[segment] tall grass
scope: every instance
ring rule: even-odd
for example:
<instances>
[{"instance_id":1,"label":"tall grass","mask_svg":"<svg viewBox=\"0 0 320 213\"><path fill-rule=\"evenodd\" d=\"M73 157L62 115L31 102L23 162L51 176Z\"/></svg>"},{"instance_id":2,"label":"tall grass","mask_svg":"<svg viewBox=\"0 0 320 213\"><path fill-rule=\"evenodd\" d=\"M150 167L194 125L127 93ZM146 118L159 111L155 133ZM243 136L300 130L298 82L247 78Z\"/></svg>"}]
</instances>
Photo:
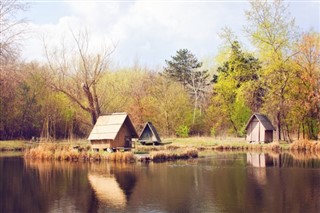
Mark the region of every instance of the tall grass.
<instances>
[{"instance_id":1,"label":"tall grass","mask_svg":"<svg viewBox=\"0 0 320 213\"><path fill-rule=\"evenodd\" d=\"M183 145L182 141L161 146L144 146L138 145L135 149L135 153L141 153L145 154L149 153L151 161L163 161L179 159L185 159L198 157L199 152L212 151L250 151L273 152L277 153L285 151L307 151L309 152L320 151L320 142L303 140L294 142L293 144L289 145L280 144L276 142L265 144L250 144L243 141L233 142L226 142L202 141L198 144L194 138L189 144L188 142ZM114 153L100 152L96 152L90 151L90 146L87 144L77 145L78 149L73 149L74 143L40 143L37 147L26 149L24 156L28 159L46 160L69 161L102 161L125 162L131 162L138 161L132 152L118 152Z\"/></svg>"},{"instance_id":2,"label":"tall grass","mask_svg":"<svg viewBox=\"0 0 320 213\"><path fill-rule=\"evenodd\" d=\"M152 160L156 162L163 161L167 161L181 159L197 158L198 156L198 150L190 148L185 150L179 151L163 151L151 152L150 155Z\"/></svg>"},{"instance_id":3,"label":"tall grass","mask_svg":"<svg viewBox=\"0 0 320 213\"><path fill-rule=\"evenodd\" d=\"M118 152L114 153L100 152L95 152L91 151L86 148L82 148L81 151L73 148L72 145L63 145L55 143L43 143L37 147L29 149L25 151L24 156L26 159L39 160L46 160L69 161L103 161L101 160L120 162L130 162L135 161L135 158L132 152Z\"/></svg>"},{"instance_id":4,"label":"tall grass","mask_svg":"<svg viewBox=\"0 0 320 213\"><path fill-rule=\"evenodd\" d=\"M46 160L69 161L101 161L124 162L134 162L137 160L133 153L134 152L117 152L113 153L103 152L96 152L88 150L84 150L80 151L75 149L70 145L63 145L55 143L43 143L37 147L29 149L25 151L24 156L26 159L37 160ZM195 158L198 157L198 150L194 148L180 149L173 148L172 150L171 148L167 150L164 149L159 151L151 151L150 156L152 161L163 161L181 159Z\"/></svg>"},{"instance_id":5,"label":"tall grass","mask_svg":"<svg viewBox=\"0 0 320 213\"><path fill-rule=\"evenodd\" d=\"M293 150L311 151L320 151L320 142L305 140L298 140L300 141L296 141L290 145L290 149Z\"/></svg>"}]
</instances>

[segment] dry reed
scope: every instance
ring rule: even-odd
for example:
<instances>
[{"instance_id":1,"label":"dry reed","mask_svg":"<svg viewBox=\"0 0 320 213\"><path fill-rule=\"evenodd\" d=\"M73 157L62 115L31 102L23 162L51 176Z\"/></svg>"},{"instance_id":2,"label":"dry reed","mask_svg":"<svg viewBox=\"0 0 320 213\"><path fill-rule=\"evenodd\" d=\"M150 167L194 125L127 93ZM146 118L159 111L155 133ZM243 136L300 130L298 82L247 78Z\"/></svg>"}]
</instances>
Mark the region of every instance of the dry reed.
<instances>
[{"instance_id":1,"label":"dry reed","mask_svg":"<svg viewBox=\"0 0 320 213\"><path fill-rule=\"evenodd\" d=\"M38 146L39 147L32 148L25 151L24 156L26 159L37 160L46 160L69 161L101 161L103 160L119 162L131 162L136 160L132 152L118 152L114 153L100 152L87 151L84 149L81 151L75 149L70 145L64 145L45 143Z\"/></svg>"},{"instance_id":2,"label":"dry reed","mask_svg":"<svg viewBox=\"0 0 320 213\"><path fill-rule=\"evenodd\" d=\"M292 150L309 151L320 151L320 143L315 141L303 140L298 140L300 141L296 141L290 145L290 149Z\"/></svg>"},{"instance_id":3,"label":"dry reed","mask_svg":"<svg viewBox=\"0 0 320 213\"><path fill-rule=\"evenodd\" d=\"M165 151L151 152L150 155L152 160L156 162L169 161L180 159L198 158L198 150L193 148L189 148L181 151L174 151L176 152L170 151Z\"/></svg>"}]
</instances>

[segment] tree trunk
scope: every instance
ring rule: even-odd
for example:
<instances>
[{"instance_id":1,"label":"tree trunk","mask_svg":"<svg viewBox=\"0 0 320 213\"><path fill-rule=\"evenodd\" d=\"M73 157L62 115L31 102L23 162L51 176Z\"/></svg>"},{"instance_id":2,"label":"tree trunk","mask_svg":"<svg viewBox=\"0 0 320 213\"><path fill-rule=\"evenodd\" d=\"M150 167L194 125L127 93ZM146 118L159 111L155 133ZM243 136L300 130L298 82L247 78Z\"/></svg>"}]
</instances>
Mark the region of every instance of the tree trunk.
<instances>
[{"instance_id":1,"label":"tree trunk","mask_svg":"<svg viewBox=\"0 0 320 213\"><path fill-rule=\"evenodd\" d=\"M91 121L92 125L96 125L95 124L97 120L97 114L94 102L94 99L89 87L87 86L89 85L83 84L83 89L86 95L89 105L90 112L89 110L91 117Z\"/></svg>"},{"instance_id":2,"label":"tree trunk","mask_svg":"<svg viewBox=\"0 0 320 213\"><path fill-rule=\"evenodd\" d=\"M100 106L98 98L96 91L96 86L95 84L92 86L93 90L93 94L95 109L97 117L98 116L101 114Z\"/></svg>"},{"instance_id":3,"label":"tree trunk","mask_svg":"<svg viewBox=\"0 0 320 213\"><path fill-rule=\"evenodd\" d=\"M281 123L280 112L277 112L277 140L280 141L281 139Z\"/></svg>"},{"instance_id":4,"label":"tree trunk","mask_svg":"<svg viewBox=\"0 0 320 213\"><path fill-rule=\"evenodd\" d=\"M198 107L198 95L196 91L195 92L195 100L193 114L193 126L195 123L196 115L196 111Z\"/></svg>"},{"instance_id":5,"label":"tree trunk","mask_svg":"<svg viewBox=\"0 0 320 213\"><path fill-rule=\"evenodd\" d=\"M171 134L168 132L170 131L169 128L169 120L167 111L165 111L165 115L166 125L166 131L167 135Z\"/></svg>"},{"instance_id":6,"label":"tree trunk","mask_svg":"<svg viewBox=\"0 0 320 213\"><path fill-rule=\"evenodd\" d=\"M286 124L286 127L287 135L289 143L293 142L292 141L291 136L290 138L290 133L288 124Z\"/></svg>"}]
</instances>

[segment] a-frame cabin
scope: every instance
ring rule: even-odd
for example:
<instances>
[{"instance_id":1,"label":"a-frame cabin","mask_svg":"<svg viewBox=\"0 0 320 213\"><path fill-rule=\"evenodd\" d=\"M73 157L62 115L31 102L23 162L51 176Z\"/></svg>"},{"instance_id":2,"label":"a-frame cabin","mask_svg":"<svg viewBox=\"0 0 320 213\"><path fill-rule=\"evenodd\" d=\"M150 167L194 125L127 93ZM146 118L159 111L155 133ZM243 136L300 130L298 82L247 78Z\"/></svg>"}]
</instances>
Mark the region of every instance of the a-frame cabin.
<instances>
[{"instance_id":1,"label":"a-frame cabin","mask_svg":"<svg viewBox=\"0 0 320 213\"><path fill-rule=\"evenodd\" d=\"M141 132L139 138L140 143L144 145L151 144L160 144L161 142L160 136L159 135L156 129L152 123L151 122L147 122Z\"/></svg>"}]
</instances>

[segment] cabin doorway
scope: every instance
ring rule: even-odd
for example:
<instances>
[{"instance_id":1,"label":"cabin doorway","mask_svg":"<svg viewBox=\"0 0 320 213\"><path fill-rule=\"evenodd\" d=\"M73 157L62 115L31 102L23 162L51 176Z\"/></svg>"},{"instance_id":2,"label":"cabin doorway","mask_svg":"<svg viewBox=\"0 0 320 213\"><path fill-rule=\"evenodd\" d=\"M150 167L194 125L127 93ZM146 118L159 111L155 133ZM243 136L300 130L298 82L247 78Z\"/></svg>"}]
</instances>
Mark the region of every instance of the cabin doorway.
<instances>
[{"instance_id":1,"label":"cabin doorway","mask_svg":"<svg viewBox=\"0 0 320 213\"><path fill-rule=\"evenodd\" d=\"M125 147L130 147L131 145L131 138L127 136L125 136Z\"/></svg>"}]
</instances>

